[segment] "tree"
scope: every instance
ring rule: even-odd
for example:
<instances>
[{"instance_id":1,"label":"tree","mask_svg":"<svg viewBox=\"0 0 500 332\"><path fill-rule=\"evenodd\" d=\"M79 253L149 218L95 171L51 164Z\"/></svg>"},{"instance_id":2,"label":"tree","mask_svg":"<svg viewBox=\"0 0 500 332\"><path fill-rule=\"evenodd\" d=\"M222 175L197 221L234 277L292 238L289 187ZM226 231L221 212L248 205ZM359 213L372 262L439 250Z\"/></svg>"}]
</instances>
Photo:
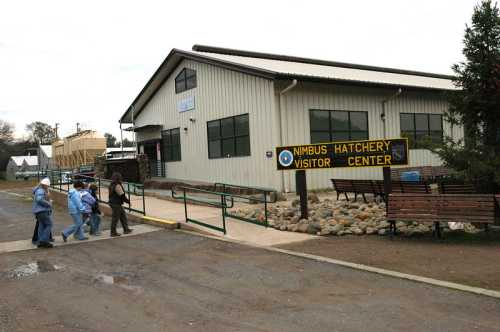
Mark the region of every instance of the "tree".
<instances>
[{"instance_id":1,"label":"tree","mask_svg":"<svg viewBox=\"0 0 500 332\"><path fill-rule=\"evenodd\" d=\"M123 147L134 147L134 142L129 140L126 138L124 138L122 142Z\"/></svg>"},{"instance_id":2,"label":"tree","mask_svg":"<svg viewBox=\"0 0 500 332\"><path fill-rule=\"evenodd\" d=\"M463 51L465 61L453 66L455 76L454 83L460 89L451 94L449 99L450 107L446 115L447 119L454 125L462 125L465 132L465 140L458 143L446 137L442 145L433 149L444 161L446 165L458 171L464 178L476 182L479 188L489 192L498 190L500 186L500 18L498 6L487 0L477 4L473 11L471 26L466 25Z\"/></svg>"},{"instance_id":3,"label":"tree","mask_svg":"<svg viewBox=\"0 0 500 332\"><path fill-rule=\"evenodd\" d=\"M42 122L36 121L26 125L26 129L29 133L29 141L44 145L53 143L55 139L55 133L52 127L47 124Z\"/></svg>"},{"instance_id":4,"label":"tree","mask_svg":"<svg viewBox=\"0 0 500 332\"><path fill-rule=\"evenodd\" d=\"M115 147L119 147L119 145L117 141L117 138L110 133L105 133L104 136L106 139L106 146L109 148Z\"/></svg>"},{"instance_id":5,"label":"tree","mask_svg":"<svg viewBox=\"0 0 500 332\"><path fill-rule=\"evenodd\" d=\"M0 145L5 145L10 143L14 140L13 133L14 129L13 125L9 123L2 120L0 120Z\"/></svg>"}]
</instances>

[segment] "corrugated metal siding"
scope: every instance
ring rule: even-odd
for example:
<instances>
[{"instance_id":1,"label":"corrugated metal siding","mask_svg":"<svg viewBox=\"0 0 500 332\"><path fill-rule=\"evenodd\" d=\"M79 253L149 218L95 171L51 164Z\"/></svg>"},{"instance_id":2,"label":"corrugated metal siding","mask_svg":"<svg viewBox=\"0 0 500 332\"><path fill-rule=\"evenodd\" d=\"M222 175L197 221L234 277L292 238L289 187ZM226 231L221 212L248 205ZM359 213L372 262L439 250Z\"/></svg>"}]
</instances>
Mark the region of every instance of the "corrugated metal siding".
<instances>
[{"instance_id":1,"label":"corrugated metal siding","mask_svg":"<svg viewBox=\"0 0 500 332\"><path fill-rule=\"evenodd\" d=\"M381 102L395 93L393 90L316 84L300 84L282 97L282 112L286 125L284 129L285 145L310 144L309 109L368 111L369 139L376 139L384 137L383 123L380 117L382 110ZM422 92L403 92L398 98L390 101L386 105L387 138L393 138L400 137L400 121L399 116L400 112L423 113L442 113L447 109L447 104L444 98L436 93ZM308 188L315 189L331 187L330 178L375 179L382 179L382 168L343 168L323 170L311 170L307 172L308 178ZM441 162L437 156L426 150L410 150L410 160L411 166L440 165ZM293 172L287 172L285 176L287 189L291 190L295 189ZM445 135L451 135L451 130L449 124L445 122L444 127ZM460 138L461 128L454 128L454 136Z\"/></svg>"},{"instance_id":2,"label":"corrugated metal siding","mask_svg":"<svg viewBox=\"0 0 500 332\"><path fill-rule=\"evenodd\" d=\"M278 137L276 131L276 117L274 103L274 82L185 59L167 80L136 119L136 126L161 123L165 129L181 127L181 147L182 161L166 163L167 174L169 178L204 181L219 181L249 185L279 187L279 174L275 169L275 158L267 159L265 153L277 146L273 137ZM218 159L209 159L207 143L207 121L245 113L249 113L251 149L251 157L241 157ZM176 95L174 87L174 79L184 67L195 69L197 73L197 87ZM179 101L191 96L195 97L195 110L179 113L176 107ZM142 132L138 137L145 139L148 135ZM190 122L189 117L195 118L195 122ZM188 128L187 133L182 129Z\"/></svg>"}]
</instances>

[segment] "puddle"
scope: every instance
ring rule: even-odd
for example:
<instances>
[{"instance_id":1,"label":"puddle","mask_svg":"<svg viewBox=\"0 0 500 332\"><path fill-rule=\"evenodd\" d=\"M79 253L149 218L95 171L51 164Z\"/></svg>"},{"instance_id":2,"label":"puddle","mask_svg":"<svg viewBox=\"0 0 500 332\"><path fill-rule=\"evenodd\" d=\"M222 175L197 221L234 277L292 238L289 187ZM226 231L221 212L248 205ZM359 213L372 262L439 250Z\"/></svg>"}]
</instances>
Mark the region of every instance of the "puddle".
<instances>
[{"instance_id":1,"label":"puddle","mask_svg":"<svg viewBox=\"0 0 500 332\"><path fill-rule=\"evenodd\" d=\"M115 285L121 288L131 291L135 293L142 293L143 289L138 286L130 285L130 281L131 277L125 274L116 273L112 275L104 274L99 274L93 279L97 282L107 285Z\"/></svg>"},{"instance_id":2,"label":"puddle","mask_svg":"<svg viewBox=\"0 0 500 332\"><path fill-rule=\"evenodd\" d=\"M54 265L46 260L38 260L40 261L33 262L23 265L18 266L12 270L6 272L7 277L11 279L17 279L26 278L40 273L51 272L56 271L62 269L62 266Z\"/></svg>"}]
</instances>

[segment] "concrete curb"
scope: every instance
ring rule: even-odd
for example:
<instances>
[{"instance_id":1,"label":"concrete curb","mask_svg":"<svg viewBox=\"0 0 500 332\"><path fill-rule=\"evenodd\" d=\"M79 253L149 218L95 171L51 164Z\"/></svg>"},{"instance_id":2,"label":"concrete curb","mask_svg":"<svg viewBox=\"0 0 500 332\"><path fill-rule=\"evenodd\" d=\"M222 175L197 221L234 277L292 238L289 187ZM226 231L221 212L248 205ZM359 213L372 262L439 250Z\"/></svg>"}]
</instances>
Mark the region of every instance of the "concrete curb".
<instances>
[{"instance_id":1,"label":"concrete curb","mask_svg":"<svg viewBox=\"0 0 500 332\"><path fill-rule=\"evenodd\" d=\"M343 261L315 255L267 246L263 246L243 241L203 234L193 231L183 230L181 229L176 231L226 242L239 244L269 251L312 260L336 265L362 271L367 272L374 273L385 276L413 281L439 287L443 287L451 289L495 298L500 300L500 292L492 290L455 283L431 278L408 274L390 270L359 264Z\"/></svg>"},{"instance_id":2,"label":"concrete curb","mask_svg":"<svg viewBox=\"0 0 500 332\"><path fill-rule=\"evenodd\" d=\"M142 223L165 228L171 230L180 228L180 227L179 223L175 221L162 219L148 216L143 216L142 219Z\"/></svg>"}]
</instances>

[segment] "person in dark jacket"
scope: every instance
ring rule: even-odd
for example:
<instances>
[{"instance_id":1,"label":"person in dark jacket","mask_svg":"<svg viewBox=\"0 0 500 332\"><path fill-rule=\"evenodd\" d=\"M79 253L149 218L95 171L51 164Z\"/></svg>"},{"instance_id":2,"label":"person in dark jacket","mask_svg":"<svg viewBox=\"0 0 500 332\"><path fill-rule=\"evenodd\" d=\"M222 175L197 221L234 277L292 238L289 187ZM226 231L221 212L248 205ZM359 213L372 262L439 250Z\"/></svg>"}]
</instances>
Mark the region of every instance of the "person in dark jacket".
<instances>
[{"instance_id":1,"label":"person in dark jacket","mask_svg":"<svg viewBox=\"0 0 500 332\"><path fill-rule=\"evenodd\" d=\"M43 178L40 183L33 191L33 200L32 211L37 221L37 225L36 230L37 234L36 239L34 234L33 239L39 248L52 248L53 246L50 242L53 222L51 217L52 213L52 203L49 197L49 192L50 180L47 178Z\"/></svg>"},{"instance_id":2,"label":"person in dark jacket","mask_svg":"<svg viewBox=\"0 0 500 332\"><path fill-rule=\"evenodd\" d=\"M122 183L122 177L120 173L114 172L111 178L111 183L109 187L109 203L112 210L112 217L110 233L111 237L120 236L121 234L117 233L116 227L119 219L122 225L124 234L128 234L132 232L132 229L129 228L126 214L122 205L125 203L131 204L125 193Z\"/></svg>"},{"instance_id":3,"label":"person in dark jacket","mask_svg":"<svg viewBox=\"0 0 500 332\"><path fill-rule=\"evenodd\" d=\"M92 235L96 235L96 236L100 235L101 212L99 208L99 203L97 195L97 187L95 183L92 183L89 187L89 191L91 195L95 200L95 204L92 206L92 210L90 218L90 234Z\"/></svg>"}]
</instances>

